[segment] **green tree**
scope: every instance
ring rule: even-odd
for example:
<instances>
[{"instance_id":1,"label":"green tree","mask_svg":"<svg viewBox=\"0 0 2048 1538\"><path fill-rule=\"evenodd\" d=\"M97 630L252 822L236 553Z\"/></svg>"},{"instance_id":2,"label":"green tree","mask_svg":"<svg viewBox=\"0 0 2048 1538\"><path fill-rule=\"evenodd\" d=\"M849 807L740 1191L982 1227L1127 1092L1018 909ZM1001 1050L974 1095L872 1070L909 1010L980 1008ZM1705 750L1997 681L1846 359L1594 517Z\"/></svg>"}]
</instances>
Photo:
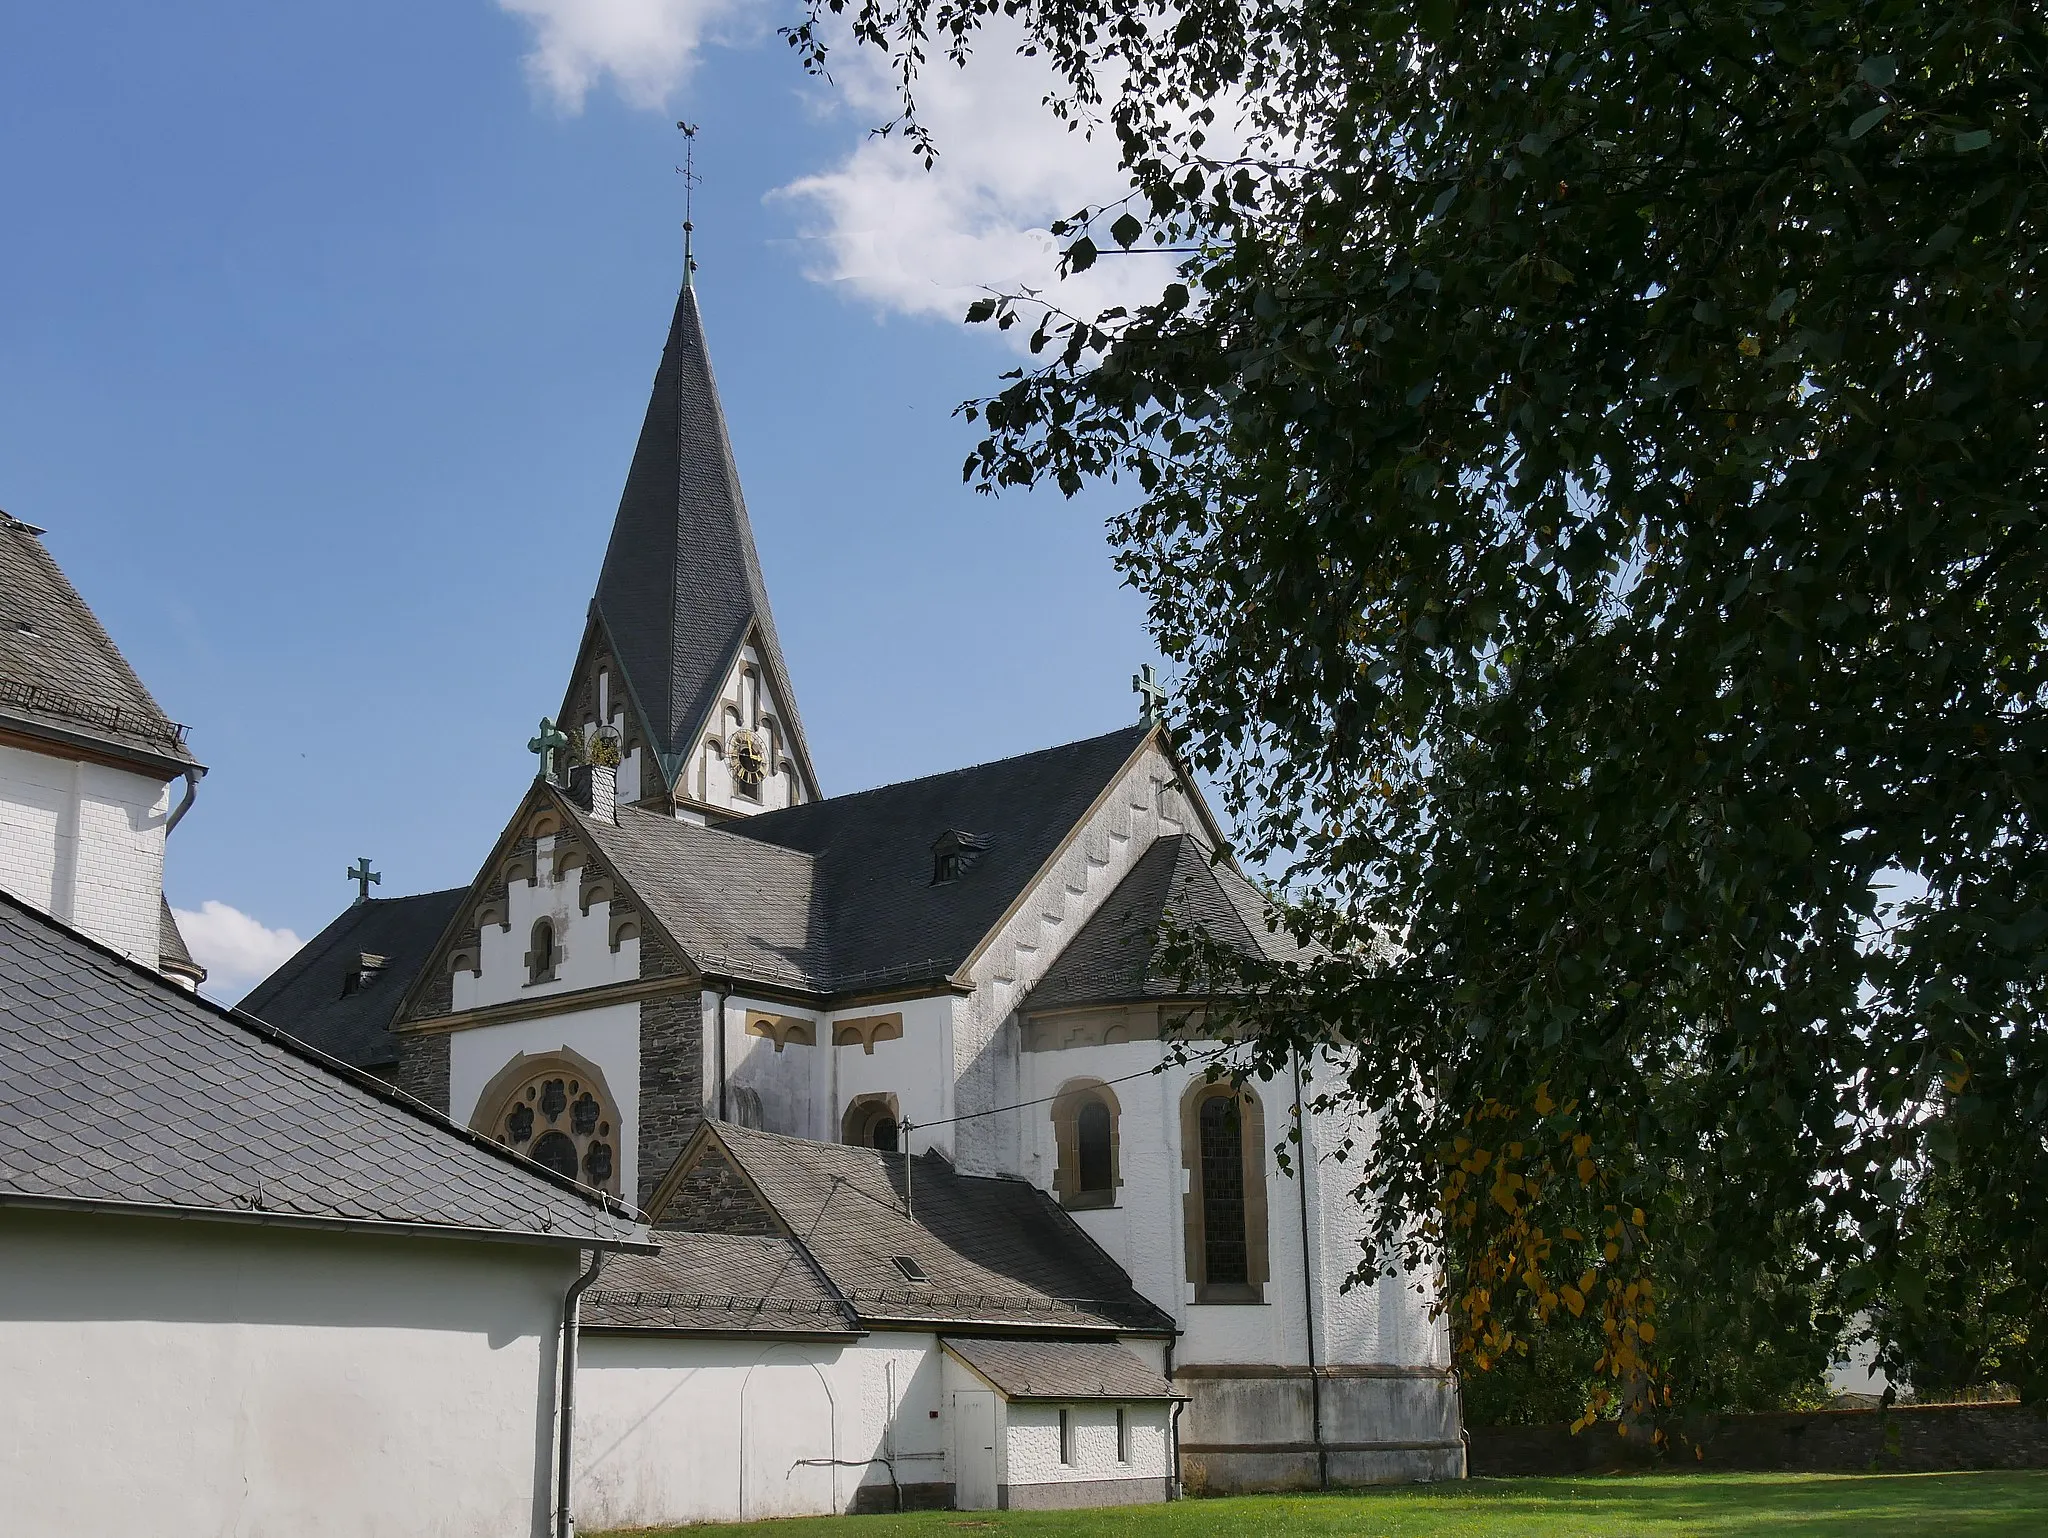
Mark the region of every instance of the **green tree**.
<instances>
[{"instance_id":1,"label":"green tree","mask_svg":"<svg viewBox=\"0 0 2048 1538\"><path fill-rule=\"evenodd\" d=\"M1354 1053L1350 1090L1383 1114L1362 1168L1380 1263L1456 1258L1447 1301L1469 1360L1514 1357L1545 1319L1596 1320L1603 1391L1646 1402L1669 1352L1659 1307L1697 1255L1742 1288L1821 1285L1855 1306L1897 1269L1911 1172L1928 1163L2003 1192L1978 1203L2036 1316L2048 1277L2048 1049L2040 1014L2048 922L2044 790L2044 137L2048 34L2036 4L1930 1L816 0L792 39L817 66L835 14L900 66L905 130L926 152L915 88L932 55L965 65L991 17L1013 15L1064 82L1049 107L1116 139L1132 192L1063 226L1072 269L1154 246L1182 253L1181 279L1147 308L1080 317L991 297L970 318L1030 328L1034 361L973 410L987 432L966 470L983 488L1115 480L1133 493L1112 534L1184 685L1178 721L1193 759L1219 782L1251 858L1286 870L1310 964L1235 971L1260 1053L1336 1042ZM2037 1332L2014 1376L2048 1392L2048 1342Z\"/></svg>"}]
</instances>

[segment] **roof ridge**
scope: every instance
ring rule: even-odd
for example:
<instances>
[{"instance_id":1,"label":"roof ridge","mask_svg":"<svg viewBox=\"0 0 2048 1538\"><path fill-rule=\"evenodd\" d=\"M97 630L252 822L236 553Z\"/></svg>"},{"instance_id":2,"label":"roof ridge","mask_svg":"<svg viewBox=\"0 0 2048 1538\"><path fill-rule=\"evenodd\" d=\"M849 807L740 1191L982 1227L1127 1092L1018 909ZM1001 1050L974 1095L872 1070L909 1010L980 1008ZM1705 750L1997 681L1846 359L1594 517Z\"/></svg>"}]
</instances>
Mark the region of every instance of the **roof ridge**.
<instances>
[{"instance_id":1,"label":"roof ridge","mask_svg":"<svg viewBox=\"0 0 2048 1538\"><path fill-rule=\"evenodd\" d=\"M755 830L824 806L840 807L863 798L983 771L1100 743L1128 734L1142 734L1153 729L1135 724L1041 748L884 783L788 807L778 808L748 816L727 829L747 837L758 837Z\"/></svg>"}]
</instances>

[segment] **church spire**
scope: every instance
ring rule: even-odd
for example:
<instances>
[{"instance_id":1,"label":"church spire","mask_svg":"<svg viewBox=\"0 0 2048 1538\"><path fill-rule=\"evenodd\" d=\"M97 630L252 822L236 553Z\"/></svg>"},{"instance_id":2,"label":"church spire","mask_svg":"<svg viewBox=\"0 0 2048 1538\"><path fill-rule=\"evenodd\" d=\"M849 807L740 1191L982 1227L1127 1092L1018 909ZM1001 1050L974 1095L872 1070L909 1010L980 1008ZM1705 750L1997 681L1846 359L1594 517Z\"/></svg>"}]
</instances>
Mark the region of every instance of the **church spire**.
<instances>
[{"instance_id":1,"label":"church spire","mask_svg":"<svg viewBox=\"0 0 2048 1538\"><path fill-rule=\"evenodd\" d=\"M622 707L636 716L646 748L637 773L638 800L668 797L681 809L739 813L814 799L819 793L787 669L779 644L705 343L696 292L685 274L615 521L591 609L590 637L569 694L571 704L608 692L609 704L578 707L601 723ZM585 688L584 667L607 650L616 670L605 692ZM585 721L565 708L565 725Z\"/></svg>"}]
</instances>

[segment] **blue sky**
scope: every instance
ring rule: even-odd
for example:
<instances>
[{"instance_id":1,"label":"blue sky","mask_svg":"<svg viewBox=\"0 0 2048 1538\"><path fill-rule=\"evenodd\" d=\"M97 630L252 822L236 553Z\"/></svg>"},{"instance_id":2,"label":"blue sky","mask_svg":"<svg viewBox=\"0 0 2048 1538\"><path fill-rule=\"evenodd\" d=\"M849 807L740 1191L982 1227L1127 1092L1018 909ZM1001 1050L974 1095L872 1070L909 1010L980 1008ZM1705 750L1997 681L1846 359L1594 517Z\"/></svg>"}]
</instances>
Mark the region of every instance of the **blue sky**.
<instances>
[{"instance_id":1,"label":"blue sky","mask_svg":"<svg viewBox=\"0 0 2048 1538\"><path fill-rule=\"evenodd\" d=\"M997 57L972 86L944 81L933 96L954 149L935 178L865 131L882 107L873 74L850 62L831 86L806 81L771 30L778 13L725 0L297 1L289 6L119 4L8 7L0 20L0 507L48 530L46 542L212 771L170 848L168 892L203 932L230 995L293 933L308 938L348 901L345 865L370 854L390 895L466 882L535 767L523 744L560 700L679 276L678 115L699 121L698 276L711 345L776 612L825 788L835 793L1092 734L1133 717L1129 675L1152 651L1138 598L1118 584L1102 529L1113 500L973 496L958 475L973 432L950 412L1016 361L1001 340L955 320L977 285L1049 280L1043 223L1110 185L1101 151L1039 129L1030 66Z\"/></svg>"}]
</instances>

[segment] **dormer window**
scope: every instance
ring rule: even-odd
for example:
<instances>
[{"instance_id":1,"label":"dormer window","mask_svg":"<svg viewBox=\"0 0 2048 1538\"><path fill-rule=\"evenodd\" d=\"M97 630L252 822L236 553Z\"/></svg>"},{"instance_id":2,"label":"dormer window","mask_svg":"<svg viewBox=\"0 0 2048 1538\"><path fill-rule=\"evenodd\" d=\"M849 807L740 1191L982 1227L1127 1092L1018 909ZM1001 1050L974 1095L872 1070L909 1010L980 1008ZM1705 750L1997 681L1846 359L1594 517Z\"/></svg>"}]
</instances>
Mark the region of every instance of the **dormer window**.
<instances>
[{"instance_id":1,"label":"dormer window","mask_svg":"<svg viewBox=\"0 0 2048 1538\"><path fill-rule=\"evenodd\" d=\"M933 884L943 884L960 879L977 864L988 847L986 841L964 831L948 830L933 843Z\"/></svg>"},{"instance_id":2,"label":"dormer window","mask_svg":"<svg viewBox=\"0 0 2048 1538\"><path fill-rule=\"evenodd\" d=\"M388 957L374 953L360 952L356 963L343 978L342 997L351 996L371 986L388 963Z\"/></svg>"}]
</instances>

